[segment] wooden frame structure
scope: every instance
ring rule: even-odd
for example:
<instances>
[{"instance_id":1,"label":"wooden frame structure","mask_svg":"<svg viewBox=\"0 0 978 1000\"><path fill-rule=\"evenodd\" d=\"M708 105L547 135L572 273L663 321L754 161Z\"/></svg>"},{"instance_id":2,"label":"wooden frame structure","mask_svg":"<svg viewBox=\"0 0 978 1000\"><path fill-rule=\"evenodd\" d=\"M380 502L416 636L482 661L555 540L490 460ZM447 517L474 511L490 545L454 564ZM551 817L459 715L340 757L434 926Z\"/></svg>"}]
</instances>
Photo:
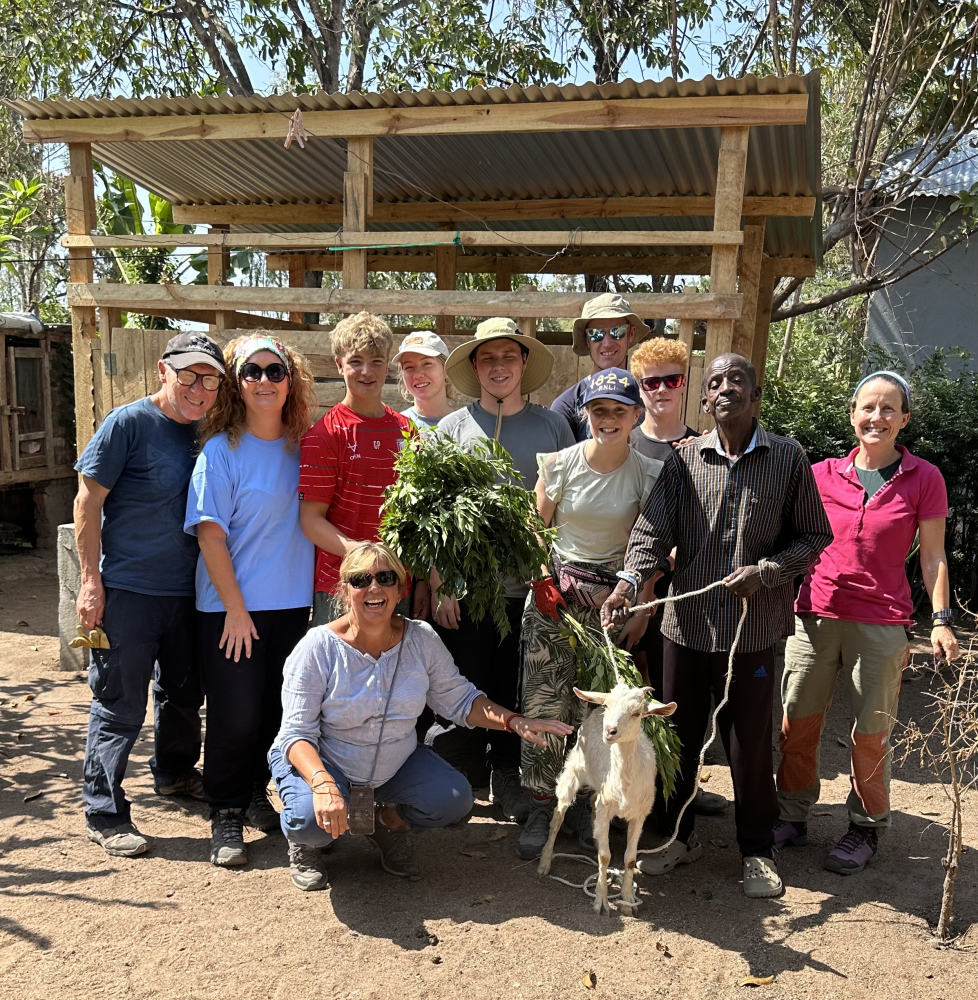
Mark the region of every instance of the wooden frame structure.
<instances>
[{"instance_id":1,"label":"wooden frame structure","mask_svg":"<svg viewBox=\"0 0 978 1000\"><path fill-rule=\"evenodd\" d=\"M312 335L307 313L373 311L383 314L432 315L440 335L455 335L455 317L511 316L532 335L540 318L575 318L589 294L511 290L513 273L709 275L709 292L628 295L634 309L646 319L678 319L680 338L693 348L696 320L706 321L705 361L731 349L751 358L763 372L774 283L779 276L814 275L818 246L804 255L766 251L768 219L812 225L818 210L819 177L784 195L745 191L751 136L757 130L769 146L781 128L804 126L817 137L817 80L794 78L769 85L749 77L751 93L705 93L705 81L681 96L632 96L635 85L608 99L603 88L575 91L574 100L529 90L513 101L486 99L487 92L457 92L451 95L393 95L323 95L329 110L303 109L304 129L318 141L346 140L341 202L311 203L174 203L175 222L209 225L209 232L185 236L97 236L92 152L158 146L192 156L195 148L232 150L243 163L259 143L281 145L291 118L268 98L269 111L188 113L185 102L160 111L161 100L137 114L125 105L103 114L107 102L92 102L91 114L60 102L12 104L23 116L26 141L68 143L70 170L65 189L70 273L68 300L72 317L79 452L117 396L102 353L119 330L121 311L206 321L216 333L265 325ZM504 142L541 135L607 135L666 130L656 141L666 144L692 129L719 135L714 191L705 194L439 199L378 200L374 190L391 171L378 172L375 144L457 139ZM208 257L208 285L126 285L94 282L93 251L119 247L205 247ZM289 272L289 287L259 288L225 285L232 248L264 250L268 269ZM437 292L368 289L374 271L435 272ZM495 274L495 292L457 291L459 273ZM309 273L342 272L342 289L310 287ZM555 377L569 384L583 373L569 353ZM349 107L352 98L378 97L394 106ZM289 321L260 318L262 310L289 313ZM626 224L657 219L669 220L661 229ZM569 223L599 219L604 229ZM536 229L548 221L566 224ZM687 411L695 419L695 398Z\"/></svg>"}]
</instances>

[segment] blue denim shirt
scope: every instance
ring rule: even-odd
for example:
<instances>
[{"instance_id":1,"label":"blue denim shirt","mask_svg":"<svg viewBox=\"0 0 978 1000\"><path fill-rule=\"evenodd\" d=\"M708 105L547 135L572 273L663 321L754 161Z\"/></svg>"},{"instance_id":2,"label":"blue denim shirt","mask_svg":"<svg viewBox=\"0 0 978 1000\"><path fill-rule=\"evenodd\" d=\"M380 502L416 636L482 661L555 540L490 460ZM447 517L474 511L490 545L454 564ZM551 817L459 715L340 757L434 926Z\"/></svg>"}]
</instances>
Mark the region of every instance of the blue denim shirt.
<instances>
[{"instance_id":1,"label":"blue denim shirt","mask_svg":"<svg viewBox=\"0 0 978 1000\"><path fill-rule=\"evenodd\" d=\"M354 648L325 625L311 629L287 659L284 669L282 725L274 744L286 760L291 745L303 739L317 748L322 761L336 765L353 783L366 784L369 780L400 647L404 644L372 784L376 787L393 777L417 747L415 724L426 704L441 716L469 729L466 719L476 698L483 693L461 676L447 648L427 622L406 621L403 641L376 659Z\"/></svg>"}]
</instances>

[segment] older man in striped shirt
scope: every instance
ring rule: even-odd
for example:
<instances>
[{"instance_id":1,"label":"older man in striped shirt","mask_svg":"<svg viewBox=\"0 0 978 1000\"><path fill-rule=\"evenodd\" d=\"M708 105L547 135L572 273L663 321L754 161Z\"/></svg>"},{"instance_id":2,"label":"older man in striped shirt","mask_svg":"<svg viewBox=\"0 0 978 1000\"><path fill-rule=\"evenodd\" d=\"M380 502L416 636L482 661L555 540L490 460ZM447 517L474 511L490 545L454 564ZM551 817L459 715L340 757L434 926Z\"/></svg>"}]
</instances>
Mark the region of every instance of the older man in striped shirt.
<instances>
[{"instance_id":1,"label":"older man in striped shirt","mask_svg":"<svg viewBox=\"0 0 978 1000\"><path fill-rule=\"evenodd\" d=\"M662 699L679 705L673 718L682 744L681 776L665 813L669 830L673 830L682 805L692 794L712 700L720 701L744 597L749 608L734 659L729 703L719 716L719 727L734 784L737 837L744 864L744 892L751 897L777 896L784 890L773 856L773 828L778 816L772 757L772 708L774 688L774 643L793 631L793 578L804 573L833 538L806 455L797 441L767 433L752 414L761 393L752 364L740 355L724 354L710 362L703 379L703 410L716 420L715 430L680 446L656 483L632 532L621 581L602 609L603 624L622 621L642 581L651 577L675 547L675 573L669 595L682 595L722 579L724 586L666 607L662 623L664 666ZM677 841L668 849L639 863L644 874L660 874L699 859L703 850L694 832L695 812L688 808L680 821Z\"/></svg>"}]
</instances>

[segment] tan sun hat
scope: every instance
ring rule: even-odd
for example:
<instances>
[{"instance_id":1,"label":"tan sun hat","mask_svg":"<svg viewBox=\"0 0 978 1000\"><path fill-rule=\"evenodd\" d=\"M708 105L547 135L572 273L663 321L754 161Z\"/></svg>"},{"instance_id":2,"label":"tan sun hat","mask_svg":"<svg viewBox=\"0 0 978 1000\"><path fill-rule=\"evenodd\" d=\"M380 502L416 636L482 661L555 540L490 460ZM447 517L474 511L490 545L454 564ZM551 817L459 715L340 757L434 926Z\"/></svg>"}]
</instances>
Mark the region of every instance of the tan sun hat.
<instances>
[{"instance_id":1,"label":"tan sun hat","mask_svg":"<svg viewBox=\"0 0 978 1000\"><path fill-rule=\"evenodd\" d=\"M604 319L622 319L635 328L637 332L634 344L638 344L648 337L651 330L631 309L630 305L624 297L615 293L606 293L597 296L584 304L581 317L575 321L573 329L573 350L576 355L583 357L589 356L589 352L585 330L588 323L593 320Z\"/></svg>"},{"instance_id":2,"label":"tan sun hat","mask_svg":"<svg viewBox=\"0 0 978 1000\"><path fill-rule=\"evenodd\" d=\"M537 339L523 335L511 318L490 318L478 325L474 339L466 341L453 350L446 363L446 372L453 385L463 394L477 398L481 396L482 387L469 359L470 354L481 344L495 339L508 339L516 342L527 349L528 357L521 381L520 394L525 396L540 388L551 375L555 358L548 348Z\"/></svg>"},{"instance_id":3,"label":"tan sun hat","mask_svg":"<svg viewBox=\"0 0 978 1000\"><path fill-rule=\"evenodd\" d=\"M391 364L398 364L405 353L416 353L426 356L448 358L450 352L446 344L438 335L431 331L418 330L410 332L401 343L398 351L391 360Z\"/></svg>"}]
</instances>

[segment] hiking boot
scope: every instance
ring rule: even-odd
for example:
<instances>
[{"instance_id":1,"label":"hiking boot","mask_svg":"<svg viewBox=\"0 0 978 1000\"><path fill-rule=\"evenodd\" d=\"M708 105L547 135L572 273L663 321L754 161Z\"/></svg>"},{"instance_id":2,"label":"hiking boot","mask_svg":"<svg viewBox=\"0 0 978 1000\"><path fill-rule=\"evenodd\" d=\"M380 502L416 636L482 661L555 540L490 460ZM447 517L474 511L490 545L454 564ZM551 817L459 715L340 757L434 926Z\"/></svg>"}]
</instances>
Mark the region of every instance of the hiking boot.
<instances>
[{"instance_id":1,"label":"hiking boot","mask_svg":"<svg viewBox=\"0 0 978 1000\"><path fill-rule=\"evenodd\" d=\"M550 826L554 811L556 800L551 798L545 799L533 798L531 802L529 815L519 837L516 851L519 858L526 860L533 860L539 858L549 837Z\"/></svg>"},{"instance_id":2,"label":"hiking boot","mask_svg":"<svg viewBox=\"0 0 978 1000\"><path fill-rule=\"evenodd\" d=\"M773 828L774 849L780 849L786 846L803 846L808 845L807 824L779 819Z\"/></svg>"},{"instance_id":3,"label":"hiking boot","mask_svg":"<svg viewBox=\"0 0 978 1000\"><path fill-rule=\"evenodd\" d=\"M693 805L694 811L700 815L713 816L721 814L727 807L729 802L723 795L707 791L700 786L697 790Z\"/></svg>"},{"instance_id":4,"label":"hiking boot","mask_svg":"<svg viewBox=\"0 0 978 1000\"><path fill-rule=\"evenodd\" d=\"M878 857L878 835L875 829L863 827L850 823L849 829L836 846L827 856L824 863L826 869L842 875L850 875L860 872Z\"/></svg>"},{"instance_id":5,"label":"hiking boot","mask_svg":"<svg viewBox=\"0 0 978 1000\"><path fill-rule=\"evenodd\" d=\"M702 857L702 847L695 832L690 835L689 841L685 844L678 840L674 841L670 846L663 851L650 855L644 855L637 863L637 869L645 875L661 875L671 871L681 864L690 864Z\"/></svg>"},{"instance_id":6,"label":"hiking boot","mask_svg":"<svg viewBox=\"0 0 978 1000\"><path fill-rule=\"evenodd\" d=\"M500 807L505 819L518 823L523 823L527 820L530 810L530 804L523 792L520 782L519 772L517 768L507 769L497 768L492 771L490 779L490 802Z\"/></svg>"},{"instance_id":7,"label":"hiking boot","mask_svg":"<svg viewBox=\"0 0 978 1000\"><path fill-rule=\"evenodd\" d=\"M267 833L280 828L280 818L269 800L267 784L257 781L253 787L251 799L244 812L244 821L246 825Z\"/></svg>"},{"instance_id":8,"label":"hiking boot","mask_svg":"<svg viewBox=\"0 0 978 1000\"><path fill-rule=\"evenodd\" d=\"M291 881L299 889L305 891L315 891L329 888L329 883L325 863L325 856L321 850L293 843L289 841L288 851Z\"/></svg>"},{"instance_id":9,"label":"hiking boot","mask_svg":"<svg viewBox=\"0 0 978 1000\"><path fill-rule=\"evenodd\" d=\"M375 832L367 837L376 844L380 850L382 867L390 874L413 881L420 880L421 874L414 860L414 840L407 829L391 830L384 826L378 818L375 824Z\"/></svg>"},{"instance_id":10,"label":"hiking boot","mask_svg":"<svg viewBox=\"0 0 978 1000\"><path fill-rule=\"evenodd\" d=\"M593 820L589 804L590 793L578 793L578 795L565 814L560 832L576 839L578 846L588 851L595 851L596 847L593 835Z\"/></svg>"},{"instance_id":11,"label":"hiking boot","mask_svg":"<svg viewBox=\"0 0 978 1000\"><path fill-rule=\"evenodd\" d=\"M210 846L210 860L213 865L224 867L242 866L247 863L247 850L244 842L243 829L244 810L236 807L216 811L212 814L211 821L212 832Z\"/></svg>"},{"instance_id":12,"label":"hiking boot","mask_svg":"<svg viewBox=\"0 0 978 1000\"><path fill-rule=\"evenodd\" d=\"M207 800L204 792L201 772L194 768L172 781L161 782L154 779L154 790L157 795L171 797L190 798L201 801Z\"/></svg>"},{"instance_id":13,"label":"hiking boot","mask_svg":"<svg viewBox=\"0 0 978 1000\"><path fill-rule=\"evenodd\" d=\"M89 840L100 845L111 856L132 857L145 853L149 847L149 841L137 829L131 822L121 824L113 829L99 830L86 822L86 833Z\"/></svg>"},{"instance_id":14,"label":"hiking boot","mask_svg":"<svg viewBox=\"0 0 978 1000\"><path fill-rule=\"evenodd\" d=\"M769 898L779 896L783 891L784 887L779 875L776 862L772 859L755 856L749 856L743 858L743 886L745 895L750 898Z\"/></svg>"}]
</instances>

